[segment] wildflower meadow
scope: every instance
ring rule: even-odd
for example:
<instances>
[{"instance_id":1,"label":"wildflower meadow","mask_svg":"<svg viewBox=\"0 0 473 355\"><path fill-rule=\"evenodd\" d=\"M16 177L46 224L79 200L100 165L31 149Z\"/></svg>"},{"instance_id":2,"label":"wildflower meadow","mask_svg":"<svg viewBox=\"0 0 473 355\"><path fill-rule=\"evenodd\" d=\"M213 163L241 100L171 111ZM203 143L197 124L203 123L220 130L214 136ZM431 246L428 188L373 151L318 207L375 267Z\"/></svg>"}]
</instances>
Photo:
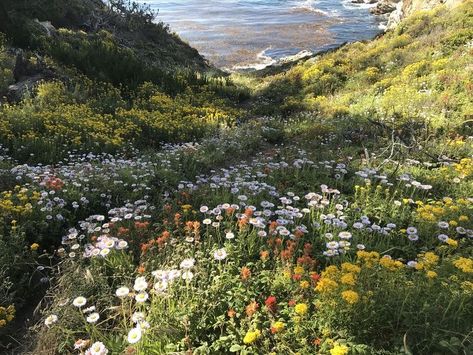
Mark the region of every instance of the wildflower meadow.
<instances>
[{"instance_id":1,"label":"wildflower meadow","mask_svg":"<svg viewBox=\"0 0 473 355\"><path fill-rule=\"evenodd\" d=\"M36 95L0 108L0 344L6 352L24 344L21 354L322 354L337 355L374 354L473 354L473 227L472 34L473 2L467 1L457 10L425 11L402 23L398 29L370 42L349 45L275 75L245 77L235 74L231 85L218 88L210 78L205 90L193 91L192 85L178 95L160 93L155 85L142 84L132 99L124 93L108 114L102 103L120 92L109 86L104 97L88 91L82 85L100 86L81 77L74 87L56 82L40 84ZM231 102L239 95L245 104Z\"/></svg>"}]
</instances>

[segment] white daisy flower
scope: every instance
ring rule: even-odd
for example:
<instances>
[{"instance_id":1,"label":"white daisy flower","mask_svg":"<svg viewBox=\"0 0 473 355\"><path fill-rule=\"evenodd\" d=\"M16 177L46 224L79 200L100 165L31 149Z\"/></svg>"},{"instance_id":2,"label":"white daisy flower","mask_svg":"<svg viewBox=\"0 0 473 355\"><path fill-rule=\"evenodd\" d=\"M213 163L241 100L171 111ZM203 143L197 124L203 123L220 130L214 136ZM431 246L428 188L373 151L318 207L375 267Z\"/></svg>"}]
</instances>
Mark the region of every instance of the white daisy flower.
<instances>
[{"instance_id":1,"label":"white daisy flower","mask_svg":"<svg viewBox=\"0 0 473 355\"><path fill-rule=\"evenodd\" d=\"M137 328L134 328L129 331L127 339L130 344L134 344L138 342L141 339L142 333L141 329L139 327L135 327Z\"/></svg>"},{"instance_id":2,"label":"white daisy flower","mask_svg":"<svg viewBox=\"0 0 473 355\"><path fill-rule=\"evenodd\" d=\"M93 313L91 313L86 319L88 323L96 323L99 319L100 318L99 313L95 312Z\"/></svg>"},{"instance_id":3,"label":"white daisy flower","mask_svg":"<svg viewBox=\"0 0 473 355\"><path fill-rule=\"evenodd\" d=\"M128 287L122 286L117 289L115 293L117 297L123 298L129 295L130 291Z\"/></svg>"},{"instance_id":4,"label":"white daisy flower","mask_svg":"<svg viewBox=\"0 0 473 355\"><path fill-rule=\"evenodd\" d=\"M50 315L46 318L44 324L45 322L45 325L49 327L58 321L58 316L53 314L51 315Z\"/></svg>"},{"instance_id":5,"label":"white daisy flower","mask_svg":"<svg viewBox=\"0 0 473 355\"><path fill-rule=\"evenodd\" d=\"M214 255L214 259L218 261L224 260L227 256L227 253L225 249L223 248L216 250L213 255Z\"/></svg>"},{"instance_id":6,"label":"white daisy flower","mask_svg":"<svg viewBox=\"0 0 473 355\"><path fill-rule=\"evenodd\" d=\"M79 308L84 306L85 305L87 301L85 297L79 296L73 300L73 304L74 306Z\"/></svg>"}]
</instances>

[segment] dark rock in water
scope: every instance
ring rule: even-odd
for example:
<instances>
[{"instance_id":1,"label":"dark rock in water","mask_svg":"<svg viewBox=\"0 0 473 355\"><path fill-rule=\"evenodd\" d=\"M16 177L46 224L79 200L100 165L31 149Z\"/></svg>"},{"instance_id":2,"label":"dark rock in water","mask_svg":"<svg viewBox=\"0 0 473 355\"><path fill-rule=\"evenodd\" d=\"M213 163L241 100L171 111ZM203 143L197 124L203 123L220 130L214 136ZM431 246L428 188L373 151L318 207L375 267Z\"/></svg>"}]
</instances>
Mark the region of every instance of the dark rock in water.
<instances>
[{"instance_id":1,"label":"dark rock in water","mask_svg":"<svg viewBox=\"0 0 473 355\"><path fill-rule=\"evenodd\" d=\"M377 3L376 7L372 8L370 12L376 15L381 15L388 14L396 10L397 3L398 3L403 0L382 0Z\"/></svg>"}]
</instances>

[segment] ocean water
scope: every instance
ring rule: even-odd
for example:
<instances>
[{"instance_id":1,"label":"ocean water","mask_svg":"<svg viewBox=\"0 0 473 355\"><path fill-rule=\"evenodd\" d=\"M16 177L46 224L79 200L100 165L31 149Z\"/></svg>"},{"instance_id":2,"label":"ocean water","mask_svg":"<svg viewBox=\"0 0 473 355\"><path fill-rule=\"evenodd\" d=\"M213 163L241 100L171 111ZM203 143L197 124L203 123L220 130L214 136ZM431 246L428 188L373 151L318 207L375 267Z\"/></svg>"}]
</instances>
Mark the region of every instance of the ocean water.
<instances>
[{"instance_id":1,"label":"ocean water","mask_svg":"<svg viewBox=\"0 0 473 355\"><path fill-rule=\"evenodd\" d=\"M302 51L316 52L335 47L345 42L368 39L380 32L381 19L368 13L370 5L351 4L351 0L175 0L149 0L144 2L150 5L154 10L159 10L157 20L169 24L171 31L176 33L196 49L213 64L221 68L232 70L248 68L261 68L289 56L293 56Z\"/></svg>"}]
</instances>

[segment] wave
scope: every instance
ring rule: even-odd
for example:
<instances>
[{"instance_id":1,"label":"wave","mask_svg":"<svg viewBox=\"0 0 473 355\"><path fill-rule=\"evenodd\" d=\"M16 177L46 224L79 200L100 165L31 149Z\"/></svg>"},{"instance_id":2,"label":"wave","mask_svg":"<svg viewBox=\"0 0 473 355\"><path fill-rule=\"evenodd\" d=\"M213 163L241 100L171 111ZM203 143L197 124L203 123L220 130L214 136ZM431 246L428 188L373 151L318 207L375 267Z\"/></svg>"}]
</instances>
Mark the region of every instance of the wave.
<instances>
[{"instance_id":1,"label":"wave","mask_svg":"<svg viewBox=\"0 0 473 355\"><path fill-rule=\"evenodd\" d=\"M257 61L257 62L249 64L239 65L233 66L230 71L234 71L255 70L260 70L277 63L277 60L266 54L267 51L271 49L271 47L269 47L258 53L256 57Z\"/></svg>"},{"instance_id":2,"label":"wave","mask_svg":"<svg viewBox=\"0 0 473 355\"><path fill-rule=\"evenodd\" d=\"M295 4L294 9L304 10L321 14L322 15L330 17L331 16L337 16L338 14L337 10L327 11L323 10L316 7L316 6L318 2L317 0L303 0L299 1Z\"/></svg>"},{"instance_id":3,"label":"wave","mask_svg":"<svg viewBox=\"0 0 473 355\"><path fill-rule=\"evenodd\" d=\"M311 51L307 50L303 50L297 53L298 54L284 56L278 59L275 59L265 53L272 48L268 48L258 53L257 58L258 62L250 64L242 65L236 65L229 69L225 69L231 72L234 71L246 71L261 70L270 66L275 65L281 65L292 62L296 61L313 56L315 54Z\"/></svg>"},{"instance_id":4,"label":"wave","mask_svg":"<svg viewBox=\"0 0 473 355\"><path fill-rule=\"evenodd\" d=\"M376 3L372 4L366 3L355 3L351 2L354 0L343 0L342 3L344 8L347 9L352 10L363 9L367 9L375 7L377 5Z\"/></svg>"}]
</instances>

